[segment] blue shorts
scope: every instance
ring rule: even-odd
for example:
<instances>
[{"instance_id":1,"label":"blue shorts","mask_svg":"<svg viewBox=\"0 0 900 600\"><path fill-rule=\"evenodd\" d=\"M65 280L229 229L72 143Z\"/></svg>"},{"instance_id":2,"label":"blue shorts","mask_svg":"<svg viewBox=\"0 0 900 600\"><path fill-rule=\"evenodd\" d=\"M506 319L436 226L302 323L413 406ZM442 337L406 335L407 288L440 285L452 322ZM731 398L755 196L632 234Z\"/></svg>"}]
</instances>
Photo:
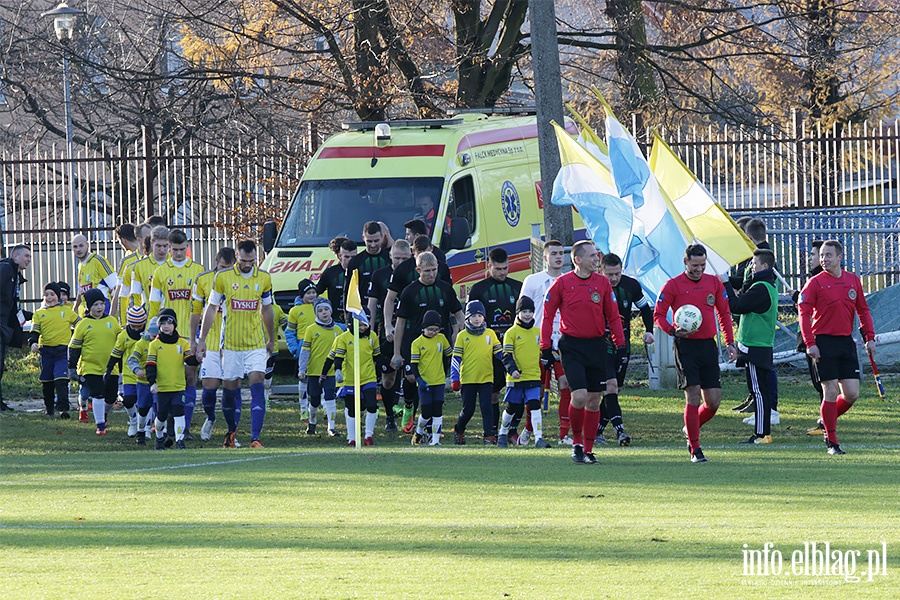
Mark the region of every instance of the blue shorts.
<instances>
[{"instance_id":1,"label":"blue shorts","mask_svg":"<svg viewBox=\"0 0 900 600\"><path fill-rule=\"evenodd\" d=\"M503 401L511 404L524 404L531 401L541 401L541 389L539 385L535 387L521 388L507 387Z\"/></svg>"},{"instance_id":2,"label":"blue shorts","mask_svg":"<svg viewBox=\"0 0 900 600\"><path fill-rule=\"evenodd\" d=\"M125 396L137 396L137 384L123 384L123 388L122 395Z\"/></svg>"},{"instance_id":3,"label":"blue shorts","mask_svg":"<svg viewBox=\"0 0 900 600\"><path fill-rule=\"evenodd\" d=\"M352 397L354 394L354 389L353 385L343 385L338 392L338 398ZM369 382L371 383L362 384L360 387L361 391L364 392L369 389L377 389L377 382Z\"/></svg>"},{"instance_id":4,"label":"blue shorts","mask_svg":"<svg viewBox=\"0 0 900 600\"><path fill-rule=\"evenodd\" d=\"M150 408L153 404L154 401L153 396L150 390L150 384L138 383L136 385L137 405L138 408Z\"/></svg>"},{"instance_id":5,"label":"blue shorts","mask_svg":"<svg viewBox=\"0 0 900 600\"><path fill-rule=\"evenodd\" d=\"M418 391L420 405L429 405L438 402L444 402L445 396L445 384L441 384L437 385L429 385L427 390L419 384Z\"/></svg>"},{"instance_id":6,"label":"blue shorts","mask_svg":"<svg viewBox=\"0 0 900 600\"><path fill-rule=\"evenodd\" d=\"M39 377L39 381L46 382L62 379L68 379L68 347L64 345L59 346L54 346L40 347L41 369Z\"/></svg>"}]
</instances>

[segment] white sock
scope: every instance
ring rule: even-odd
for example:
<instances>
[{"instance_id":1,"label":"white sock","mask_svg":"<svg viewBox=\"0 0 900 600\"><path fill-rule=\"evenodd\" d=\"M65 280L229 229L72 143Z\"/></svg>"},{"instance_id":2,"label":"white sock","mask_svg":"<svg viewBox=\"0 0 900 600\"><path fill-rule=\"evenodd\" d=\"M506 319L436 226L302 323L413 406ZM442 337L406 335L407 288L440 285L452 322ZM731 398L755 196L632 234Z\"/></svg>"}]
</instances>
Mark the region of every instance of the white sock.
<instances>
[{"instance_id":1,"label":"white sock","mask_svg":"<svg viewBox=\"0 0 900 600\"><path fill-rule=\"evenodd\" d=\"M335 418L336 416L336 400L324 400L323 403L325 410L328 422L328 429L334 429L336 424Z\"/></svg>"},{"instance_id":2,"label":"white sock","mask_svg":"<svg viewBox=\"0 0 900 600\"><path fill-rule=\"evenodd\" d=\"M373 437L375 430L377 422L378 414L377 412L366 412L365 429L365 437Z\"/></svg>"},{"instance_id":3,"label":"white sock","mask_svg":"<svg viewBox=\"0 0 900 600\"><path fill-rule=\"evenodd\" d=\"M95 421L96 424L105 423L106 417L106 406L105 399L101 398L92 398L91 399Z\"/></svg>"},{"instance_id":4,"label":"white sock","mask_svg":"<svg viewBox=\"0 0 900 600\"><path fill-rule=\"evenodd\" d=\"M137 423L138 427L138 430L147 430L148 416L141 416L138 412L138 419Z\"/></svg>"},{"instance_id":5,"label":"white sock","mask_svg":"<svg viewBox=\"0 0 900 600\"><path fill-rule=\"evenodd\" d=\"M513 417L513 415L505 411L502 413L501 422L501 426L499 432L500 435L508 435L510 427Z\"/></svg>"},{"instance_id":6,"label":"white sock","mask_svg":"<svg viewBox=\"0 0 900 600\"><path fill-rule=\"evenodd\" d=\"M299 381L298 386L299 402L300 410L303 411L309 410L309 404L307 394L307 381Z\"/></svg>"},{"instance_id":7,"label":"white sock","mask_svg":"<svg viewBox=\"0 0 900 600\"><path fill-rule=\"evenodd\" d=\"M175 437L176 441L184 440L185 420L185 416L174 416L175 432Z\"/></svg>"},{"instance_id":8,"label":"white sock","mask_svg":"<svg viewBox=\"0 0 900 600\"><path fill-rule=\"evenodd\" d=\"M165 429L166 425L165 422L161 421L157 418L155 420L156 431L156 435L157 439L159 439L165 436Z\"/></svg>"},{"instance_id":9,"label":"white sock","mask_svg":"<svg viewBox=\"0 0 900 600\"><path fill-rule=\"evenodd\" d=\"M442 429L443 416L436 416L432 418L432 424L433 432L431 441L430 445L437 445L440 441L440 437Z\"/></svg>"},{"instance_id":10,"label":"white sock","mask_svg":"<svg viewBox=\"0 0 900 600\"><path fill-rule=\"evenodd\" d=\"M312 405L309 405L309 424L317 424L317 416L318 408Z\"/></svg>"},{"instance_id":11,"label":"white sock","mask_svg":"<svg viewBox=\"0 0 900 600\"><path fill-rule=\"evenodd\" d=\"M424 434L424 429L428 421L419 415L417 423L416 430L415 430L417 434Z\"/></svg>"},{"instance_id":12,"label":"white sock","mask_svg":"<svg viewBox=\"0 0 900 600\"><path fill-rule=\"evenodd\" d=\"M132 405L132 407L128 408L126 406L126 410L129 417L129 423L133 422L136 417L137 413L136 405Z\"/></svg>"},{"instance_id":13,"label":"white sock","mask_svg":"<svg viewBox=\"0 0 900 600\"><path fill-rule=\"evenodd\" d=\"M356 438L356 428L355 417L350 417L348 412L345 408L345 416L347 425L348 437L348 442L355 442Z\"/></svg>"},{"instance_id":14,"label":"white sock","mask_svg":"<svg viewBox=\"0 0 900 600\"><path fill-rule=\"evenodd\" d=\"M541 409L530 410L531 415L531 419L535 440L542 439L542 413Z\"/></svg>"}]
</instances>

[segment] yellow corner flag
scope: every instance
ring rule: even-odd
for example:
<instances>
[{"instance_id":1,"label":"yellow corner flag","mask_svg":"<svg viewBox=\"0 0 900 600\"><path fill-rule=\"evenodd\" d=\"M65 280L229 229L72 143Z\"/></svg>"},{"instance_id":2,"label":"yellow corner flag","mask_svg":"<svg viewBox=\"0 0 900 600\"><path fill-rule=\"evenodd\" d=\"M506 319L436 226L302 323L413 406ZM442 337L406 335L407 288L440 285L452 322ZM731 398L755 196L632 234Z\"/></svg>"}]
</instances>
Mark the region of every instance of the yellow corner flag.
<instances>
[{"instance_id":1,"label":"yellow corner flag","mask_svg":"<svg viewBox=\"0 0 900 600\"><path fill-rule=\"evenodd\" d=\"M355 436L357 449L362 448L361 425L362 418L361 407L360 352L359 323L368 324L365 312L363 312L359 291L358 270L353 270L349 284L346 302L346 309L358 323L347 323L353 329L353 345L354 349L353 356L353 370L354 408L356 416L355 423Z\"/></svg>"}]
</instances>

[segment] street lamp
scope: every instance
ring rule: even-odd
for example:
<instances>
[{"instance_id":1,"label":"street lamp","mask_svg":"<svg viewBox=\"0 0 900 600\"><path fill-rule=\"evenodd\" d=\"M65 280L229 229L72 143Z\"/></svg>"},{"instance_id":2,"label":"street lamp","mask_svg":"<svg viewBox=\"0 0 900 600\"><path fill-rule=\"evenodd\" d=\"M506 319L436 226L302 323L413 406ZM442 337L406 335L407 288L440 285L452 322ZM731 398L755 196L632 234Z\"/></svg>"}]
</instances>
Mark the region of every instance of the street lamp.
<instances>
[{"instance_id":1,"label":"street lamp","mask_svg":"<svg viewBox=\"0 0 900 600\"><path fill-rule=\"evenodd\" d=\"M58 4L55 9L41 13L41 17L52 17L56 36L58 40L63 46L64 103L66 126L66 139L71 222L73 229L77 227L76 218L76 199L73 152L73 142L69 66L68 56L69 52L68 42L72 40L77 16L85 14L83 10L69 7L64 0Z\"/></svg>"}]
</instances>

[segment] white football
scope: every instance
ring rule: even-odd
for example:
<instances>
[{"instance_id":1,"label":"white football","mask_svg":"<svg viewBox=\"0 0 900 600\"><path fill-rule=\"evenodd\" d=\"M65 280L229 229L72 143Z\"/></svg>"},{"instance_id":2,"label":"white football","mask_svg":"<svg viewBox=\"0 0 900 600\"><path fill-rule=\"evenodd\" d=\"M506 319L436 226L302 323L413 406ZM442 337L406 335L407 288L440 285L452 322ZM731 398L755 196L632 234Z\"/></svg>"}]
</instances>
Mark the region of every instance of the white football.
<instances>
[{"instance_id":1,"label":"white football","mask_svg":"<svg viewBox=\"0 0 900 600\"><path fill-rule=\"evenodd\" d=\"M692 333L696 331L700 328L702 321L702 315L699 309L695 305L686 304L678 308L674 315L674 323L678 328Z\"/></svg>"}]
</instances>

